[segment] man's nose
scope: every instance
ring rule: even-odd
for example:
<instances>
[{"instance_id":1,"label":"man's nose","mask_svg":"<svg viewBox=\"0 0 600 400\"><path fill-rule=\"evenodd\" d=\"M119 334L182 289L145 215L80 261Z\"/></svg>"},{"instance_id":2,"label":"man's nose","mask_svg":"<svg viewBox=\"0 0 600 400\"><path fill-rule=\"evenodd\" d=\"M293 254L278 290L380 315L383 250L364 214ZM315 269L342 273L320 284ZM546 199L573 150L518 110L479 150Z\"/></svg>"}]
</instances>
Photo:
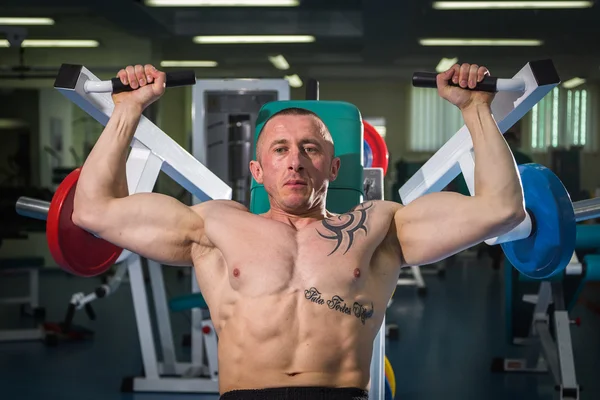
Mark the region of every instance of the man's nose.
<instances>
[{"instance_id":1,"label":"man's nose","mask_svg":"<svg viewBox=\"0 0 600 400\"><path fill-rule=\"evenodd\" d=\"M300 171L304 169L303 162L303 158L301 152L297 149L290 151L288 161L289 159L289 164L288 168L289 170Z\"/></svg>"}]
</instances>

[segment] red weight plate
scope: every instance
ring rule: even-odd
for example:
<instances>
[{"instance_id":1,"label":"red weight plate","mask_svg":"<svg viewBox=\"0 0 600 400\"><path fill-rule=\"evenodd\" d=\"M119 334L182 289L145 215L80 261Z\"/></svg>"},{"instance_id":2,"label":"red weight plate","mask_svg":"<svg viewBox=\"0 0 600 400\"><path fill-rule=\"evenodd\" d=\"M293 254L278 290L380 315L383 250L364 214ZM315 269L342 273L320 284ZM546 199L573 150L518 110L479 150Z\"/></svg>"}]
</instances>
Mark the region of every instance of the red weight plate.
<instances>
[{"instance_id":1,"label":"red weight plate","mask_svg":"<svg viewBox=\"0 0 600 400\"><path fill-rule=\"evenodd\" d=\"M50 251L54 259L60 267L75 275L83 277L91 277L99 275L107 271L120 256L122 249L102 239L98 238L86 231L76 226L71 220L75 191L81 170L77 168L67 176L57 189L50 205L47 220L47 239Z\"/></svg>"},{"instance_id":2,"label":"red weight plate","mask_svg":"<svg viewBox=\"0 0 600 400\"><path fill-rule=\"evenodd\" d=\"M365 121L363 121L364 131L364 139L368 144L372 151L373 157L372 168L382 168L384 175L387 173L389 155L386 143L382 136L380 135L372 125Z\"/></svg>"}]
</instances>

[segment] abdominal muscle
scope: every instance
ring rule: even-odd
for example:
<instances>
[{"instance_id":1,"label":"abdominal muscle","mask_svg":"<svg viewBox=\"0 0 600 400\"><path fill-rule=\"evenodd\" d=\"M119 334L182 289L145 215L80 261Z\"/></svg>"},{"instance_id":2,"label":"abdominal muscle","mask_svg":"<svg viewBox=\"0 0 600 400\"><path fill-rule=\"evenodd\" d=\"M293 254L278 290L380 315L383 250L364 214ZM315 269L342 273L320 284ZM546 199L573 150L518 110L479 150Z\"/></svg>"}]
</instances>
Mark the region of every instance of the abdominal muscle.
<instances>
[{"instance_id":1,"label":"abdominal muscle","mask_svg":"<svg viewBox=\"0 0 600 400\"><path fill-rule=\"evenodd\" d=\"M368 384L373 341L376 330L371 319L364 325L356 318L307 301L302 290L287 288L284 292L249 298L240 297L233 301L225 301L220 304L216 325L219 333L219 384L221 393L238 389L256 389L274 387L307 386L354 387L365 389Z\"/></svg>"}]
</instances>

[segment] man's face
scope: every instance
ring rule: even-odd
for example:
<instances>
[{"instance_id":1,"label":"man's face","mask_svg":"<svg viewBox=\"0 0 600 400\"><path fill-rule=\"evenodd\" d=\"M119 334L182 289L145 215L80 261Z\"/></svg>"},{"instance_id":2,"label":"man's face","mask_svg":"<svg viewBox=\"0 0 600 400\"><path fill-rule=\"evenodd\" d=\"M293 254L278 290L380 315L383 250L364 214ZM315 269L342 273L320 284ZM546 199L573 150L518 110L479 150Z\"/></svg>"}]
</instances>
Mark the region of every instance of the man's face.
<instances>
[{"instance_id":1,"label":"man's face","mask_svg":"<svg viewBox=\"0 0 600 400\"><path fill-rule=\"evenodd\" d=\"M325 201L329 181L333 181L336 177L339 169L340 159L333 157L333 144L324 138L322 130L323 125L315 116L282 115L273 117L264 127L257 148L258 160L250 163L251 172L257 182L263 184L271 199L272 204L289 213L300 213L305 212Z\"/></svg>"}]
</instances>

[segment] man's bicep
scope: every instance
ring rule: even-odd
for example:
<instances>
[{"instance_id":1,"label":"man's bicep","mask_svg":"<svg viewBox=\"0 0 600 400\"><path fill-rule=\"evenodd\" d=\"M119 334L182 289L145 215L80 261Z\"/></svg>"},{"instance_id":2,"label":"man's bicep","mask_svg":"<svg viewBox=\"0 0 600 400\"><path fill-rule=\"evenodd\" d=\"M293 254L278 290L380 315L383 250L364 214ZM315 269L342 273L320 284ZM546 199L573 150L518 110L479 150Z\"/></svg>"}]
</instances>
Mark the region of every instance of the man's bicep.
<instances>
[{"instance_id":1,"label":"man's bicep","mask_svg":"<svg viewBox=\"0 0 600 400\"><path fill-rule=\"evenodd\" d=\"M489 237L496 225L488 204L480 199L451 192L439 192L426 195L415 200L395 213L394 217L403 260L406 265L420 265L432 263L441 260L479 243Z\"/></svg>"},{"instance_id":2,"label":"man's bicep","mask_svg":"<svg viewBox=\"0 0 600 400\"><path fill-rule=\"evenodd\" d=\"M124 198L114 199L108 204L104 214L105 218L98 231L98 235L114 244L153 260L166 264L175 265L192 265L191 249L194 244L199 242L202 236L203 224L201 217L189 207L171 197L155 193L139 193Z\"/></svg>"}]
</instances>

